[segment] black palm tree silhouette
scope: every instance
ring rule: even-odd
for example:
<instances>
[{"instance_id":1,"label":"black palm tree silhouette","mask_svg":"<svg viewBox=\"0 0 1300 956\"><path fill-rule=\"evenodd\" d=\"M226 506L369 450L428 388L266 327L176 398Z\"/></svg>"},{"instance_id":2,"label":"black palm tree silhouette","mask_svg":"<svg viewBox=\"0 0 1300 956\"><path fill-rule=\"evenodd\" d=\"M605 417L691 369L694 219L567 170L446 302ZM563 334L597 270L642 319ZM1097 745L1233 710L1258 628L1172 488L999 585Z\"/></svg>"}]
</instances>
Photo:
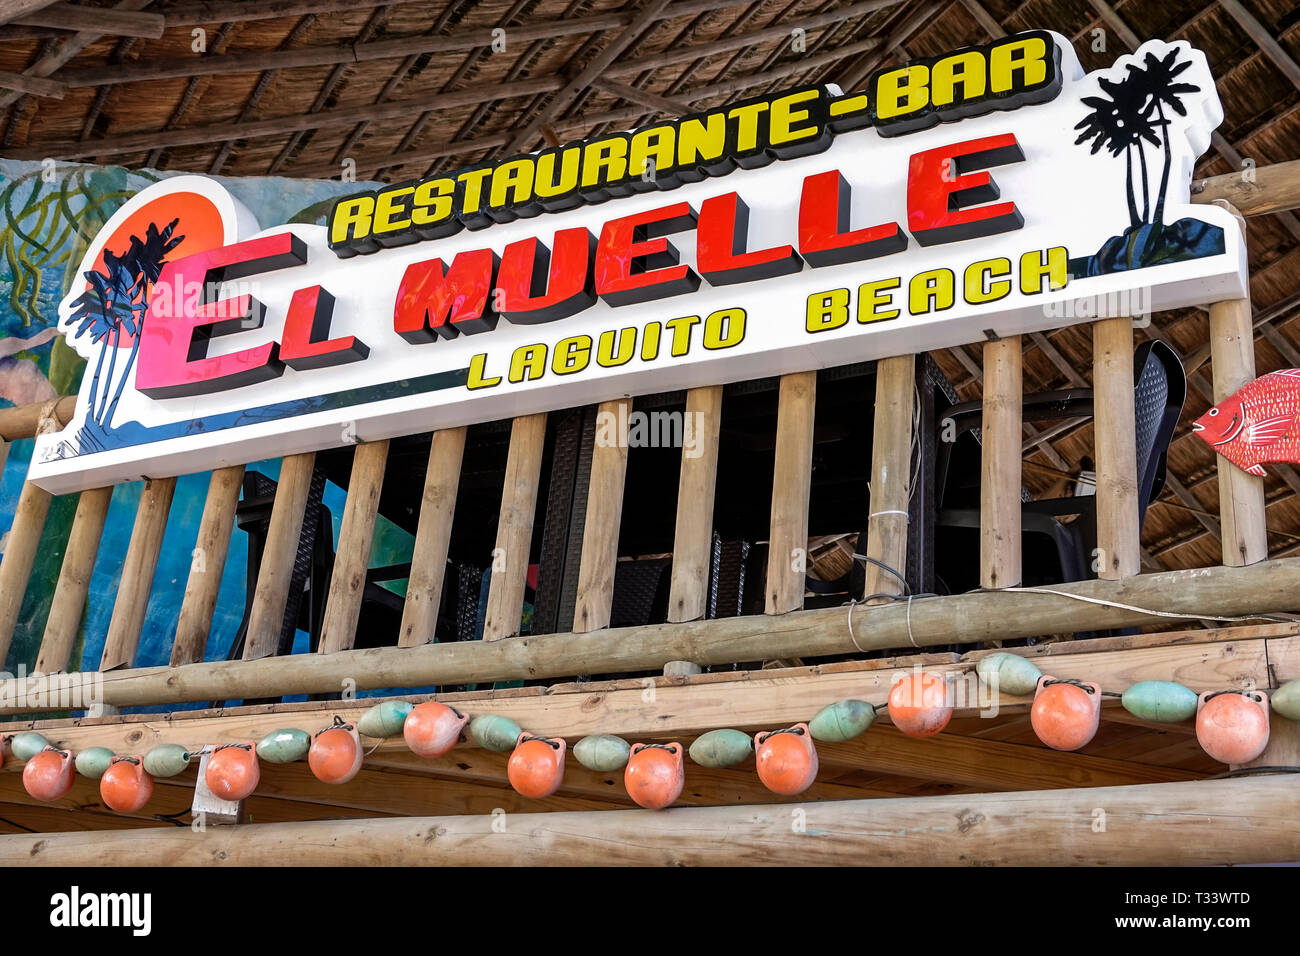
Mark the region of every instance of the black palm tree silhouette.
<instances>
[{"instance_id":1,"label":"black palm tree silhouette","mask_svg":"<svg viewBox=\"0 0 1300 956\"><path fill-rule=\"evenodd\" d=\"M172 235L179 221L175 219L161 230L153 223L148 224L144 240L133 235L126 251L120 255L105 249L103 269L86 272L84 276L90 287L75 301L71 321L75 338L87 335L100 348L92 381L89 402L91 420L106 428L111 422L137 354L141 332L148 306L148 293L151 285L159 276L166 257L186 237ZM133 337L131 351L118 379L110 401L110 392L113 388L118 349L123 334ZM108 357L107 377L101 398L99 388L106 353Z\"/></svg>"},{"instance_id":2,"label":"black palm tree silhouette","mask_svg":"<svg viewBox=\"0 0 1300 956\"><path fill-rule=\"evenodd\" d=\"M1094 154L1105 148L1114 156L1125 155L1127 165L1126 186L1131 228L1147 223L1154 225L1146 244L1150 249L1162 230L1165 199L1172 162L1166 107L1183 116L1188 115L1180 97L1199 90L1198 86L1173 81L1193 64L1189 61L1177 62L1179 49L1172 49L1162 58L1150 52L1145 54L1142 66L1129 63L1125 77L1118 81L1102 78L1098 82L1103 96L1084 97L1081 102L1092 110L1074 128L1081 131L1075 144L1090 142ZM1150 206L1149 180L1144 142L1163 150L1163 169L1154 210ZM1135 153L1142 181L1142 207L1139 213L1133 172Z\"/></svg>"}]
</instances>

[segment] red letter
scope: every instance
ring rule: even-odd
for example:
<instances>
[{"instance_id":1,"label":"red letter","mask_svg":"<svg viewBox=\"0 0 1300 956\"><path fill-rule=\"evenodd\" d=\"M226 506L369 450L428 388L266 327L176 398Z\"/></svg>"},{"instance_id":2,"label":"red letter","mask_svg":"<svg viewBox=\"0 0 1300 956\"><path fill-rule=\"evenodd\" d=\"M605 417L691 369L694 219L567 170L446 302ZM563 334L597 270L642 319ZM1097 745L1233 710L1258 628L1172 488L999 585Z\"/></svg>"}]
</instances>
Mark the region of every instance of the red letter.
<instances>
[{"instance_id":1,"label":"red letter","mask_svg":"<svg viewBox=\"0 0 1300 956\"><path fill-rule=\"evenodd\" d=\"M435 334L449 339L461 332L469 334L493 330L498 317L493 310L490 295L498 260L493 250L481 248L456 255L449 269L444 270L441 258L410 264L402 277L395 304L394 328L402 337L413 343L433 341Z\"/></svg>"},{"instance_id":2,"label":"red letter","mask_svg":"<svg viewBox=\"0 0 1300 956\"><path fill-rule=\"evenodd\" d=\"M369 355L368 347L353 336L329 339L329 329L335 299L329 292L318 285L295 291L287 313L280 349L280 359L295 370L311 370L363 359Z\"/></svg>"},{"instance_id":3,"label":"red letter","mask_svg":"<svg viewBox=\"0 0 1300 956\"><path fill-rule=\"evenodd\" d=\"M803 261L790 244L747 253L749 209L735 191L705 200L701 206L698 224L697 265L700 274L714 286L718 286L785 275L800 271Z\"/></svg>"},{"instance_id":4,"label":"red letter","mask_svg":"<svg viewBox=\"0 0 1300 956\"><path fill-rule=\"evenodd\" d=\"M591 265L595 248L595 238L585 227L556 231L554 255L538 238L525 239L507 245L502 255L497 284L499 312L506 320L515 324L537 324L566 318L595 304Z\"/></svg>"},{"instance_id":5,"label":"red letter","mask_svg":"<svg viewBox=\"0 0 1300 956\"><path fill-rule=\"evenodd\" d=\"M194 396L264 381L282 375L283 368L274 342L210 358L206 357L209 341L215 336L261 327L266 307L250 295L212 302L207 297L220 283L306 263L306 244L290 233L281 233L206 251L165 264L154 287L170 288L171 293L160 298L173 303L175 316L155 317L152 303L142 327L136 378L136 389L155 399ZM204 292L193 315L185 313L186 289L198 285Z\"/></svg>"},{"instance_id":6,"label":"red letter","mask_svg":"<svg viewBox=\"0 0 1300 956\"><path fill-rule=\"evenodd\" d=\"M921 245L925 246L993 235L1021 228L1024 220L1013 202L971 209L965 208L997 199L1001 193L989 173L970 171L1024 160L1024 155L1013 134L1003 134L959 143L919 153L911 156L908 187L908 214L909 230Z\"/></svg>"},{"instance_id":7,"label":"red letter","mask_svg":"<svg viewBox=\"0 0 1300 956\"><path fill-rule=\"evenodd\" d=\"M887 255L904 250L907 246L907 238L896 222L889 222L849 232L851 189L837 169L806 177L802 187L799 217L799 251L813 267L842 264Z\"/></svg>"},{"instance_id":8,"label":"red letter","mask_svg":"<svg viewBox=\"0 0 1300 956\"><path fill-rule=\"evenodd\" d=\"M669 206L610 221L605 224L598 244L595 270L597 294L611 306L628 305L698 290L700 277L686 265L679 265L678 250L664 237L669 234L693 228L697 215L685 201Z\"/></svg>"}]
</instances>

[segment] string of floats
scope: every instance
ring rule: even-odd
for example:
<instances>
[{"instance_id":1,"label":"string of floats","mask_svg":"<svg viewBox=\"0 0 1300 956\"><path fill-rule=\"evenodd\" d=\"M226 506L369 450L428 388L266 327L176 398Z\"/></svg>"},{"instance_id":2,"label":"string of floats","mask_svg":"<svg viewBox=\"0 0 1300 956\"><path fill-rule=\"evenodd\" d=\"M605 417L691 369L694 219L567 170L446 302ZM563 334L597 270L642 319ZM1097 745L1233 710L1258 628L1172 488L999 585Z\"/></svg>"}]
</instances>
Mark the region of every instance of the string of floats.
<instances>
[{"instance_id":1,"label":"string of floats","mask_svg":"<svg viewBox=\"0 0 1300 956\"><path fill-rule=\"evenodd\" d=\"M306 759L314 776L326 783L344 784L357 775L366 756L361 737L382 740L401 736L414 754L438 758L467 738L482 749L510 754L506 773L512 788L525 797L540 799L553 794L562 784L567 746L564 738L531 734L508 717L489 713L472 716L442 702L392 699L375 704L353 723L335 715L332 723L312 734L297 728L276 729L261 739L193 750L176 743L160 744L142 755L119 755L102 746L75 753L55 747L43 735L31 730L3 738L15 758L24 763L23 784L32 797L48 802L62 798L72 787L73 771L100 782L101 795L109 808L126 814L140 811L153 795L153 779L179 775L197 758L206 756L205 784L219 798L237 801L252 795L260 781L259 762L288 763ZM899 732L923 739L945 729L954 711L953 674L917 670L896 680L884 705L849 698L827 705L806 722L751 735L729 727L707 731L686 748L680 743L633 743L609 733L584 736L572 749L582 767L605 774L622 771L628 796L641 807L658 810L676 803L685 783L685 756L704 768L719 769L737 766L754 756L759 780L774 793L793 797L813 785L819 768L815 742L842 743L867 732L883 708ZM1030 724L1041 743L1060 751L1075 751L1087 745L1097 732L1103 697L1118 697L1130 715L1150 723L1171 724L1194 720L1198 741L1207 754L1226 765L1245 765L1262 755L1269 741L1270 712L1300 722L1300 679L1272 691L1235 688L1198 693L1175 681L1144 680L1117 694L1089 681L1045 675L1030 659L1002 651L982 658L975 668L981 685L996 694L1033 698Z\"/></svg>"}]
</instances>

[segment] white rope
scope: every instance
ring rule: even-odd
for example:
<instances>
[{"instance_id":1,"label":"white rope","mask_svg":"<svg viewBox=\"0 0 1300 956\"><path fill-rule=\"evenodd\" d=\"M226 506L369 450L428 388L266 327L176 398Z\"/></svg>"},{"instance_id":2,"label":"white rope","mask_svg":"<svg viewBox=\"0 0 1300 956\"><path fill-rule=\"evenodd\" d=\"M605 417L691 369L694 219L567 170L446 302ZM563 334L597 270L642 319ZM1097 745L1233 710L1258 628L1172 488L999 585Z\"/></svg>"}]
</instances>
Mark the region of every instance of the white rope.
<instances>
[{"instance_id":1,"label":"white rope","mask_svg":"<svg viewBox=\"0 0 1300 956\"><path fill-rule=\"evenodd\" d=\"M857 603L857 599L851 599L848 605L848 630L852 642L859 653L867 653L858 643L853 629L853 611Z\"/></svg>"},{"instance_id":2,"label":"white rope","mask_svg":"<svg viewBox=\"0 0 1300 956\"><path fill-rule=\"evenodd\" d=\"M910 515L908 511L894 509L892 510L884 510L872 513L868 515L869 520L878 516L891 515L901 515L908 519L908 523L910 524Z\"/></svg>"},{"instance_id":3,"label":"white rope","mask_svg":"<svg viewBox=\"0 0 1300 956\"><path fill-rule=\"evenodd\" d=\"M1245 616L1217 616L1194 613L1179 613L1163 611L1097 598L1041 587L1009 587L997 590L1007 592L1034 593L1050 594L1086 603L1116 608L1154 616L1176 619L1187 619L1192 618L1226 622L1246 622L1274 616L1264 613Z\"/></svg>"}]
</instances>

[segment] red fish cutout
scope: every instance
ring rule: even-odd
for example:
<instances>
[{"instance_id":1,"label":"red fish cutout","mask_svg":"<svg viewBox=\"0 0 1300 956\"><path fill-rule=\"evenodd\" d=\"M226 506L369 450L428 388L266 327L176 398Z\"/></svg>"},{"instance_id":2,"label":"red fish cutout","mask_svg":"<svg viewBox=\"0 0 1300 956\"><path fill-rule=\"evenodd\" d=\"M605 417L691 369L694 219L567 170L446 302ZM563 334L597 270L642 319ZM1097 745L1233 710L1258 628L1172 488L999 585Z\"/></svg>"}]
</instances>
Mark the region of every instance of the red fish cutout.
<instances>
[{"instance_id":1,"label":"red fish cutout","mask_svg":"<svg viewBox=\"0 0 1300 956\"><path fill-rule=\"evenodd\" d=\"M1219 454L1251 475L1263 476L1265 463L1300 463L1300 369L1284 369L1261 376L1209 410L1193 424L1193 430Z\"/></svg>"}]
</instances>

